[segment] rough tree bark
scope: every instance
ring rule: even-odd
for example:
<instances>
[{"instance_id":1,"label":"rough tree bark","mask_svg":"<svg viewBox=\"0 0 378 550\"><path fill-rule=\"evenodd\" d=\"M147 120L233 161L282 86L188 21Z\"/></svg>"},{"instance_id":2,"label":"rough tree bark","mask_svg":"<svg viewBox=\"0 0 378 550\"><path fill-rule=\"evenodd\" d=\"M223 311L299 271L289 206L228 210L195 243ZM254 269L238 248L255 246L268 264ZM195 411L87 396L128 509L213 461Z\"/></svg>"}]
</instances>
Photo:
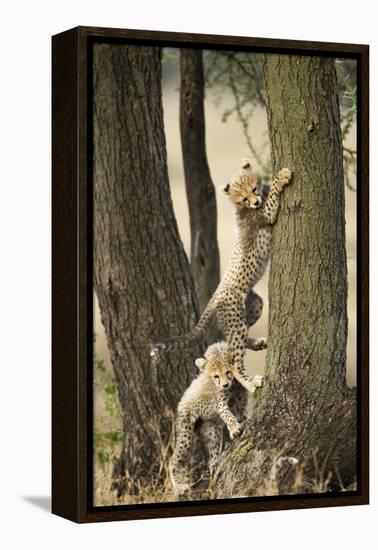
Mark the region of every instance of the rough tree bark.
<instances>
[{"instance_id":1,"label":"rough tree bark","mask_svg":"<svg viewBox=\"0 0 378 550\"><path fill-rule=\"evenodd\" d=\"M195 348L185 356L170 352L161 363L151 364L149 354L151 344L169 335L187 332L197 321L197 304L188 262L179 235L173 211L168 179L161 90L160 48L101 44L94 47L94 282L119 391L125 438L122 454L115 470L119 492L133 493L157 480L161 460L172 432L172 422L177 402L195 374L193 358L201 351Z\"/></svg>"},{"instance_id":2,"label":"rough tree bark","mask_svg":"<svg viewBox=\"0 0 378 550\"><path fill-rule=\"evenodd\" d=\"M180 60L181 81L180 90L180 126L186 190L190 219L191 241L191 266L200 309L202 312L219 283L220 271L217 238L217 210L214 186L211 177L206 154L205 124L204 107L204 84L202 50L186 49L180 49Z\"/></svg>"},{"instance_id":3,"label":"rough tree bark","mask_svg":"<svg viewBox=\"0 0 378 550\"><path fill-rule=\"evenodd\" d=\"M324 479L331 473L329 488L354 483L356 474L356 408L354 392L346 386L347 305L347 266L346 257L342 144L334 60L328 58L268 55L265 60L268 124L274 171L286 166L294 170L293 182L283 193L280 212L273 233L272 254L269 287L269 322L265 385L256 401L254 413L243 436L231 446L226 454L213 484L215 494L224 495L298 492L325 489ZM281 456L291 456L299 460L297 466L285 465L279 469Z\"/></svg>"}]
</instances>

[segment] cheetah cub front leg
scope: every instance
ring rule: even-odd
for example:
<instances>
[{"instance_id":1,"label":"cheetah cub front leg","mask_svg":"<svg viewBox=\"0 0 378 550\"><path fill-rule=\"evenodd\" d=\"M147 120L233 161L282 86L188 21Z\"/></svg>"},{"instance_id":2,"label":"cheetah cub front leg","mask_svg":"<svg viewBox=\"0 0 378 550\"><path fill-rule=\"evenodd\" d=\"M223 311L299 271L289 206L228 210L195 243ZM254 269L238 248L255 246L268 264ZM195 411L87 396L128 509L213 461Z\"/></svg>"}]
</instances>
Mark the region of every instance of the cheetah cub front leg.
<instances>
[{"instance_id":1,"label":"cheetah cub front leg","mask_svg":"<svg viewBox=\"0 0 378 550\"><path fill-rule=\"evenodd\" d=\"M218 411L219 415L225 423L228 429L231 440L232 440L239 436L242 432L244 427L243 423L238 421L238 420L231 411L229 407L228 400L228 396L226 392L219 391L218 396Z\"/></svg>"},{"instance_id":2,"label":"cheetah cub front leg","mask_svg":"<svg viewBox=\"0 0 378 550\"><path fill-rule=\"evenodd\" d=\"M279 208L280 200L280 196L283 191L283 188L291 182L293 174L289 168L282 168L272 182L271 187L267 199L259 210L259 213L264 221L269 224L274 224L277 218Z\"/></svg>"}]
</instances>

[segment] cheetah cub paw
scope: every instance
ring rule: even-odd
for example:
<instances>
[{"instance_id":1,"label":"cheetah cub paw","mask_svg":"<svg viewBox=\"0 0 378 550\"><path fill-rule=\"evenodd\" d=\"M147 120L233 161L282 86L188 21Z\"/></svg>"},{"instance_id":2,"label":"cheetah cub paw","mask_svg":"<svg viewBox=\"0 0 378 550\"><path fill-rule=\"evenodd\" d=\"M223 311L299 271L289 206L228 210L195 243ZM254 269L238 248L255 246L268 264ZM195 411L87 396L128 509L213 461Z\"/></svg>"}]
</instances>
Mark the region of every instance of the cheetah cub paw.
<instances>
[{"instance_id":1,"label":"cheetah cub paw","mask_svg":"<svg viewBox=\"0 0 378 550\"><path fill-rule=\"evenodd\" d=\"M288 185L292 177L292 172L291 170L287 168L282 168L278 174L277 182L279 187L281 191L284 186Z\"/></svg>"},{"instance_id":2,"label":"cheetah cub paw","mask_svg":"<svg viewBox=\"0 0 378 550\"><path fill-rule=\"evenodd\" d=\"M244 428L244 424L239 422L229 431L230 435L230 439L233 440L237 437L240 436Z\"/></svg>"},{"instance_id":3,"label":"cheetah cub paw","mask_svg":"<svg viewBox=\"0 0 378 550\"><path fill-rule=\"evenodd\" d=\"M255 375L252 382L253 384L253 389L252 393L254 393L255 392L257 388L262 387L263 383L264 377L260 375Z\"/></svg>"},{"instance_id":4,"label":"cheetah cub paw","mask_svg":"<svg viewBox=\"0 0 378 550\"><path fill-rule=\"evenodd\" d=\"M256 338L254 342L254 350L257 351L267 349L267 339L266 337L262 337L260 338Z\"/></svg>"}]
</instances>

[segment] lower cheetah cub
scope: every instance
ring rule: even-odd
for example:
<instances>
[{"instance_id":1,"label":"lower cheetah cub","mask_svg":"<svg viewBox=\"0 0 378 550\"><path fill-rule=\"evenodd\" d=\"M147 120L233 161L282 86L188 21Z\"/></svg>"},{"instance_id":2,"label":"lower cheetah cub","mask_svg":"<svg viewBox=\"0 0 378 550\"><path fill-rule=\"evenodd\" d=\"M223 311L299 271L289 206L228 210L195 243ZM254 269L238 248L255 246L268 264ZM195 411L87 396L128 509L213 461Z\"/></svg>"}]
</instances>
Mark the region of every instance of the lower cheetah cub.
<instances>
[{"instance_id":1,"label":"lower cheetah cub","mask_svg":"<svg viewBox=\"0 0 378 550\"><path fill-rule=\"evenodd\" d=\"M223 442L223 428L225 422L232 440L241 433L245 416L248 397L248 391L234 379L231 363L226 342L212 344L207 350L204 357L197 359L195 363L200 372L199 376L193 381L180 400L178 407L176 425L176 443L174 452L169 465L170 476L174 490L181 495L190 489L190 484L187 466L195 428L199 424L199 434L203 439L208 452L210 474L213 472L220 458ZM262 376L254 376L254 389L262 385ZM250 343L252 349L261 349L260 343L256 341Z\"/></svg>"}]
</instances>

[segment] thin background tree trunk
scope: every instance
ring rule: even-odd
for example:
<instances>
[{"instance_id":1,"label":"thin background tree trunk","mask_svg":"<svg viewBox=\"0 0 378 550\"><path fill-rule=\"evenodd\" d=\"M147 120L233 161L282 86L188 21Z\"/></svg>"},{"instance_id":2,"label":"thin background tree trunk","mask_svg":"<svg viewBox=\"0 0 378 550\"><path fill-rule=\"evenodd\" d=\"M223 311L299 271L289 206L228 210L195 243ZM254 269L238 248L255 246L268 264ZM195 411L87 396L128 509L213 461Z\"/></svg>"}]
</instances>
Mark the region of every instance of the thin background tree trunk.
<instances>
[{"instance_id":1,"label":"thin background tree trunk","mask_svg":"<svg viewBox=\"0 0 378 550\"><path fill-rule=\"evenodd\" d=\"M181 81L180 90L180 126L186 189L190 218L191 242L191 267L200 309L202 312L219 283L220 271L217 238L217 210L214 186L211 177L207 159L206 150L204 105L204 84L202 50L196 49L180 49L180 60Z\"/></svg>"},{"instance_id":2,"label":"thin background tree trunk","mask_svg":"<svg viewBox=\"0 0 378 550\"><path fill-rule=\"evenodd\" d=\"M119 491L137 492L139 488L156 481L162 458L171 436L173 418L178 401L195 374L194 357L199 357L200 349L193 349L186 354L167 353L162 361L152 364L149 356L150 346L164 337L187 332L197 321L197 304L188 262L178 232L169 189L161 91L161 53L159 48L151 47L99 44L94 47L94 282L118 386L125 436L123 452L115 472L121 479L118 484Z\"/></svg>"},{"instance_id":3,"label":"thin background tree trunk","mask_svg":"<svg viewBox=\"0 0 378 550\"><path fill-rule=\"evenodd\" d=\"M347 275L342 147L335 66L332 58L265 55L268 124L274 172L285 166L294 170L293 182L283 193L279 215L273 233L272 254L269 287L269 323L265 386L257 397L254 415L243 437L233 445L225 456L213 488L217 495L255 494L261 492L281 492L311 490L311 477L319 479L332 471L332 483L349 485L356 477L355 401L353 392L346 385L347 302ZM289 455L299 460L298 466L283 467L278 476L275 466L277 457ZM301 487L295 486L293 480L299 469L304 476Z\"/></svg>"}]
</instances>

